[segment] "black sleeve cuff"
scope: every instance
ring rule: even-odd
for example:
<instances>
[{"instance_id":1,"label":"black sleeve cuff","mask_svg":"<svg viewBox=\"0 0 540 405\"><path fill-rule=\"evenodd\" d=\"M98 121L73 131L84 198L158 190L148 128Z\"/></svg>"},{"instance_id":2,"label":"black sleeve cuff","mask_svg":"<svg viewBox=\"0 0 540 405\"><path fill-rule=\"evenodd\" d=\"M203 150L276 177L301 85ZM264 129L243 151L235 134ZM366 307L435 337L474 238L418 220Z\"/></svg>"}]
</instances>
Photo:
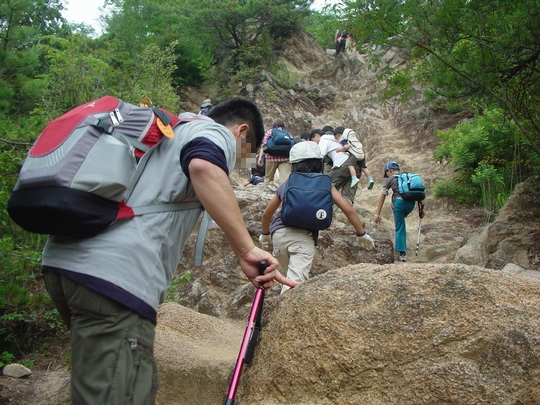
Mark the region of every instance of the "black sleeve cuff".
<instances>
[{"instance_id":1,"label":"black sleeve cuff","mask_svg":"<svg viewBox=\"0 0 540 405\"><path fill-rule=\"evenodd\" d=\"M196 158L205 160L221 168L229 175L228 167L225 155L223 149L207 138L202 137L198 137L184 145L180 154L180 160L181 168L188 178L190 178L188 168L192 159Z\"/></svg>"}]
</instances>

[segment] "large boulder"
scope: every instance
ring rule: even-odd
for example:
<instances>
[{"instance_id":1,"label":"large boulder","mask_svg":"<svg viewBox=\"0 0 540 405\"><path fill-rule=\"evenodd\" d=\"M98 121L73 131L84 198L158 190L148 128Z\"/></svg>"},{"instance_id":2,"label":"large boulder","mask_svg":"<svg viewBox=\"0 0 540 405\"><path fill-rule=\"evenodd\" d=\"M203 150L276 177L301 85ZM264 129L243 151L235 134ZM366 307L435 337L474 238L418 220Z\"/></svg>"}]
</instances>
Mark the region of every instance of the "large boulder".
<instances>
[{"instance_id":1,"label":"large boulder","mask_svg":"<svg viewBox=\"0 0 540 405\"><path fill-rule=\"evenodd\" d=\"M194 311L174 303L168 303L161 306L158 315L158 325L156 329L155 352L156 360L159 366L160 384L156 403L166 405L182 404L199 405L216 404L222 402L227 392L229 374L233 371L245 328L237 324L220 320Z\"/></svg>"},{"instance_id":2,"label":"large boulder","mask_svg":"<svg viewBox=\"0 0 540 405\"><path fill-rule=\"evenodd\" d=\"M237 404L339 404L395 404L406 405L437 404L512 404L531 405L540 403L540 323L537 318L540 302L540 283L532 279L460 264L407 264L405 268L399 265L357 265L327 272L282 295L281 302L269 313L251 366L244 373Z\"/></svg>"},{"instance_id":3,"label":"large boulder","mask_svg":"<svg viewBox=\"0 0 540 405\"><path fill-rule=\"evenodd\" d=\"M536 271L540 277L540 232L540 174L516 186L514 192L509 198L494 221L476 232L469 238L463 246L449 257L452 262L466 263L499 270L503 269L507 264L514 264L530 271Z\"/></svg>"}]
</instances>

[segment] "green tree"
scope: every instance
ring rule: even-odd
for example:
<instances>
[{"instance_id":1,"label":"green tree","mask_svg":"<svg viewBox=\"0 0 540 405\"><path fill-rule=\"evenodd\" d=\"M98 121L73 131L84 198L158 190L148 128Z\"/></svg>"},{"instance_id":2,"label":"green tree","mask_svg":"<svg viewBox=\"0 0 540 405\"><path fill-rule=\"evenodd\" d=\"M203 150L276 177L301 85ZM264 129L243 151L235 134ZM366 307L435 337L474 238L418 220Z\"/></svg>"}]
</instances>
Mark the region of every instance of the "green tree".
<instances>
[{"instance_id":1,"label":"green tree","mask_svg":"<svg viewBox=\"0 0 540 405\"><path fill-rule=\"evenodd\" d=\"M299 26L302 20L309 12L309 6L313 0L259 0L243 1L223 0L218 2L211 0L188 0L185 4L185 14L192 16L192 27L206 37L213 36L215 43L213 54L218 70L218 75L223 83L239 83L252 80L262 67L272 62L275 58L275 49L276 41L282 38L290 37Z\"/></svg>"},{"instance_id":2,"label":"green tree","mask_svg":"<svg viewBox=\"0 0 540 405\"><path fill-rule=\"evenodd\" d=\"M40 55L37 46L42 36L54 34L60 35L67 33L65 22L61 15L62 5L59 0L32 0L28 1L14 0L8 0L0 3L0 118L13 115L13 113L22 114L30 112L43 94L43 84L39 77L43 70L39 59Z\"/></svg>"},{"instance_id":3,"label":"green tree","mask_svg":"<svg viewBox=\"0 0 540 405\"><path fill-rule=\"evenodd\" d=\"M425 99L446 107L448 112L464 104L475 110L475 122L463 124L445 134L440 133L441 145L435 155L436 160L448 162L458 170L454 179L437 182L435 195L452 197L458 202L483 205L491 213L496 212L505 201L516 183L539 171L540 145L540 75L538 69L540 26L537 22L540 15L540 3L535 0L512 1L474 0L343 0L335 10L347 20L348 28L358 33L357 42L363 50L372 54L375 62L385 54L377 49L395 46L408 53L409 61L407 68L396 70L387 67L383 75L390 85L382 94L386 97L398 96L405 102L419 83L425 90Z\"/></svg>"},{"instance_id":4,"label":"green tree","mask_svg":"<svg viewBox=\"0 0 540 405\"><path fill-rule=\"evenodd\" d=\"M357 28L366 49L373 52L373 41L380 45L395 46L410 50L411 62L407 73L390 71L389 75L408 75L409 81L400 79L404 89L413 81L421 83L440 95L452 99L476 100L484 105L494 105L502 110L512 119L530 148L540 155L540 125L538 113L540 106L540 77L538 69L540 27L538 20L540 13L540 3L535 0L511 1L473 0L445 0L437 1L415 0L344 0L344 14L351 27Z\"/></svg>"},{"instance_id":5,"label":"green tree","mask_svg":"<svg viewBox=\"0 0 540 405\"><path fill-rule=\"evenodd\" d=\"M174 52L176 45L174 42L168 48L162 49L155 45L148 45L142 50L138 64L140 68L136 75L129 78L127 85L117 91L117 95L125 100L136 104L144 96L148 96L155 105L169 110L174 113L178 113L180 108L179 100L172 86L172 75L176 68L175 62L176 56Z\"/></svg>"},{"instance_id":6,"label":"green tree","mask_svg":"<svg viewBox=\"0 0 540 405\"><path fill-rule=\"evenodd\" d=\"M154 0L114 0L106 2L107 15L103 18L106 28L106 33L98 40L103 43L114 43L115 54L113 64L129 72L135 72L142 67L138 64L142 61L139 56L144 48L149 45L155 45L163 50L175 43L174 52L176 56L175 63L177 68L172 74L172 84L176 86L182 86L186 84L195 85L202 83L206 78L206 74L213 61L211 54L215 47L211 43L212 38L201 33L192 22L192 15L185 12L185 3L171 0L158 1Z\"/></svg>"},{"instance_id":7,"label":"green tree","mask_svg":"<svg viewBox=\"0 0 540 405\"><path fill-rule=\"evenodd\" d=\"M438 135L441 141L434 156L437 161L450 164L458 174L451 180L446 180L437 182L434 189L436 197L450 197L457 202L476 205L483 205L489 213L496 213L502 206L511 193L516 182L523 181L532 174L540 171L540 157L530 149L521 136L514 122L505 118L503 111L499 109L487 109L472 122L463 122L453 129L443 132L439 130Z\"/></svg>"},{"instance_id":8,"label":"green tree","mask_svg":"<svg viewBox=\"0 0 540 405\"><path fill-rule=\"evenodd\" d=\"M44 84L44 94L42 103L36 109L51 121L74 107L102 96L108 92L114 82L115 73L112 67L99 58L99 52L93 50L91 44L93 39L77 34L68 38L52 37L44 37L39 47L44 55L44 65L47 72L39 77Z\"/></svg>"},{"instance_id":9,"label":"green tree","mask_svg":"<svg viewBox=\"0 0 540 405\"><path fill-rule=\"evenodd\" d=\"M342 23L336 14L329 11L326 11L312 11L303 21L303 25L308 32L313 35L316 42L324 49L336 47L334 41L336 29L342 25Z\"/></svg>"}]
</instances>

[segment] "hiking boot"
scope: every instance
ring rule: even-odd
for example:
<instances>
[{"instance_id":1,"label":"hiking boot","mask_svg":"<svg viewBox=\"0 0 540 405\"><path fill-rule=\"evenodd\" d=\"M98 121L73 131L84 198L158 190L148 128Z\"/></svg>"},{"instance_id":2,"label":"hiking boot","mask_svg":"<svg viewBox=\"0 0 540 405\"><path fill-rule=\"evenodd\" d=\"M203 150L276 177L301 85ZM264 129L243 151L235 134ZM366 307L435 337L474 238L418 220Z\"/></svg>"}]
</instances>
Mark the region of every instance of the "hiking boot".
<instances>
[{"instance_id":1,"label":"hiking boot","mask_svg":"<svg viewBox=\"0 0 540 405\"><path fill-rule=\"evenodd\" d=\"M353 187L359 182L359 179L357 177L353 177L355 178L352 178L350 187L352 188Z\"/></svg>"},{"instance_id":2,"label":"hiking boot","mask_svg":"<svg viewBox=\"0 0 540 405\"><path fill-rule=\"evenodd\" d=\"M401 255L401 253L398 257L398 260L401 262L406 262L406 257L407 259L406 253L405 255Z\"/></svg>"},{"instance_id":3,"label":"hiking boot","mask_svg":"<svg viewBox=\"0 0 540 405\"><path fill-rule=\"evenodd\" d=\"M367 186L368 190L369 190L373 189L374 185L374 181L372 179L369 183L368 188Z\"/></svg>"}]
</instances>

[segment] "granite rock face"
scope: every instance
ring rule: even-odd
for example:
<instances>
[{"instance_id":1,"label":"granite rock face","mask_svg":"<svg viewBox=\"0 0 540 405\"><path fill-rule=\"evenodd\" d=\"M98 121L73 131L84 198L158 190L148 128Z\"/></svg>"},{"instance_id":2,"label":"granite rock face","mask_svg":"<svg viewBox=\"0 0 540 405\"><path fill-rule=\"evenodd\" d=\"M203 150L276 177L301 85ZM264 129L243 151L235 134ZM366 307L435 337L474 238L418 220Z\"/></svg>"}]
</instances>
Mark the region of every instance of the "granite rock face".
<instances>
[{"instance_id":1,"label":"granite rock face","mask_svg":"<svg viewBox=\"0 0 540 405\"><path fill-rule=\"evenodd\" d=\"M419 405L424 404L537 404L540 397L540 323L537 315L540 302L540 283L527 278L460 264L407 264L407 268L397 265L357 265L327 272L282 295L280 302L268 316L251 368L245 372L240 393L241 404L381 404Z\"/></svg>"},{"instance_id":2,"label":"granite rock face","mask_svg":"<svg viewBox=\"0 0 540 405\"><path fill-rule=\"evenodd\" d=\"M450 261L460 263L472 264L494 269L501 270L510 264L518 266L525 270L532 277L540 277L540 219L540 176L535 176L522 183L518 184L510 197L493 222L480 229L459 249L450 256Z\"/></svg>"}]
</instances>

